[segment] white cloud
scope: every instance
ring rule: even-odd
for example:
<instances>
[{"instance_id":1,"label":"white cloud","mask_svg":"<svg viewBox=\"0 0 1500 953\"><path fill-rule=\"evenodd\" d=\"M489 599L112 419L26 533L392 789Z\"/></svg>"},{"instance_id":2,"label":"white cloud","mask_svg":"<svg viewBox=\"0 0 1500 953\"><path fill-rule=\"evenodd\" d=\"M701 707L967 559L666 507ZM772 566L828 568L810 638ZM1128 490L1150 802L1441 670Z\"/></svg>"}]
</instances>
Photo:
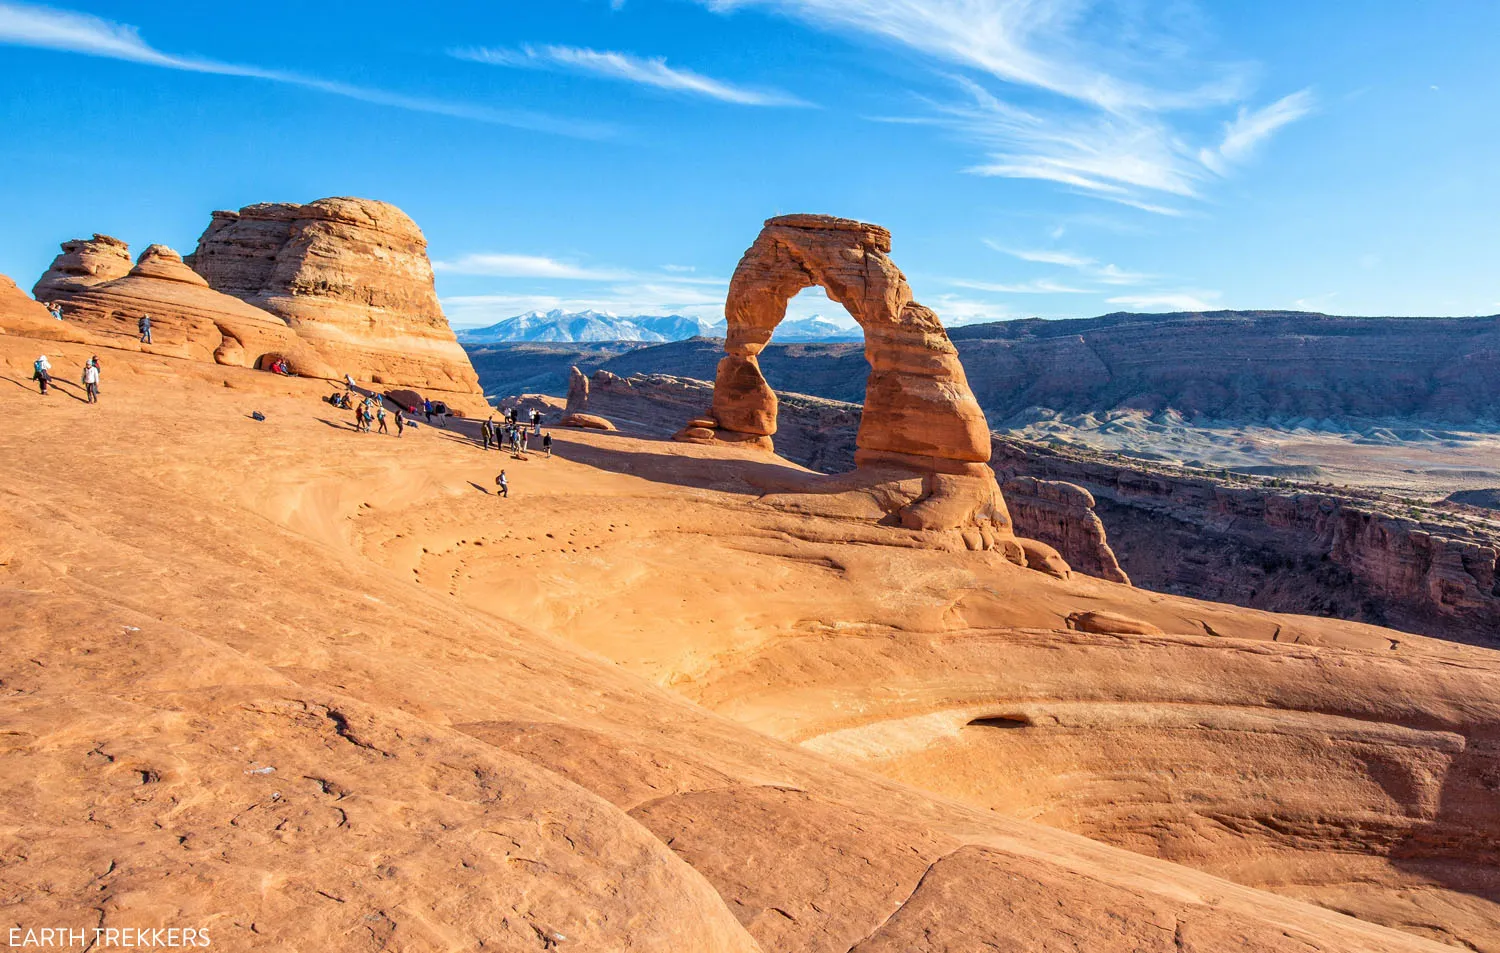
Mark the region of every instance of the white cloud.
<instances>
[{"instance_id":1,"label":"white cloud","mask_svg":"<svg viewBox=\"0 0 1500 953\"><path fill-rule=\"evenodd\" d=\"M1199 155L1202 163L1220 174L1225 174L1228 163L1242 162L1251 156L1259 144L1284 126L1309 114L1314 106L1311 90L1303 89L1258 110L1251 110L1241 107L1235 120L1225 124L1224 137L1217 149L1206 149Z\"/></svg>"},{"instance_id":2,"label":"white cloud","mask_svg":"<svg viewBox=\"0 0 1500 953\"><path fill-rule=\"evenodd\" d=\"M1205 184L1224 172L1227 164L1248 158L1257 144L1310 110L1311 94L1303 90L1260 110L1241 109L1217 145L1207 146L1191 130L1194 118L1172 121L1173 114L1242 103L1251 67L1239 64L1198 63L1190 59L1196 37L1179 37L1178 18L1163 4L1107 4L1086 0L697 0L711 9L726 12L752 7L769 10L823 29L903 47L938 65L934 71L957 84L967 96L956 102L929 102L926 117L886 117L884 121L943 126L985 150L986 158L965 170L980 176L1045 181L1078 193L1160 215L1181 216L1183 210L1160 197L1200 199ZM998 82L1026 94L1027 109L1001 98L987 87ZM1161 78L1176 74L1190 79L1173 83Z\"/></svg>"},{"instance_id":3,"label":"white cloud","mask_svg":"<svg viewBox=\"0 0 1500 953\"><path fill-rule=\"evenodd\" d=\"M725 12L748 7L764 7L825 29L863 34L912 48L938 60L982 72L1004 82L1041 89L1113 112L1147 109L1184 108L1231 100L1242 83L1237 70L1231 69L1196 89L1168 91L1119 77L1096 67L1104 52L1085 40L1080 27L1087 4L1078 0L698 0L711 9Z\"/></svg>"},{"instance_id":4,"label":"white cloud","mask_svg":"<svg viewBox=\"0 0 1500 953\"><path fill-rule=\"evenodd\" d=\"M1183 291L1177 292L1120 296L1108 298L1108 303L1119 305L1131 310L1144 311L1182 311L1193 312L1217 310L1222 307L1217 302L1219 292Z\"/></svg>"},{"instance_id":5,"label":"white cloud","mask_svg":"<svg viewBox=\"0 0 1500 953\"><path fill-rule=\"evenodd\" d=\"M982 301L949 294L937 296L929 306L938 314L944 325L950 327L970 324L1014 319L1019 315L1003 305L987 301Z\"/></svg>"},{"instance_id":6,"label":"white cloud","mask_svg":"<svg viewBox=\"0 0 1500 953\"><path fill-rule=\"evenodd\" d=\"M497 253L471 253L451 261L441 260L433 262L434 271L459 275L484 276L506 278L534 278L562 280L609 281L633 277L629 271L605 268L591 268L536 255Z\"/></svg>"},{"instance_id":7,"label":"white cloud","mask_svg":"<svg viewBox=\"0 0 1500 953\"><path fill-rule=\"evenodd\" d=\"M247 78L290 85L383 106L585 138L604 138L614 131L605 124L564 119L522 111L498 110L476 105L423 98L347 84L289 72L166 53L146 44L136 27L109 21L91 15L46 7L0 2L0 44L38 48L109 58L170 69Z\"/></svg>"},{"instance_id":8,"label":"white cloud","mask_svg":"<svg viewBox=\"0 0 1500 953\"><path fill-rule=\"evenodd\" d=\"M1000 293L1020 294L1079 293L1088 293L1088 289L1076 288L1045 279L1040 279L1018 284L997 283L960 279L955 279L947 282L956 287Z\"/></svg>"},{"instance_id":9,"label":"white cloud","mask_svg":"<svg viewBox=\"0 0 1500 953\"><path fill-rule=\"evenodd\" d=\"M1057 265L1069 268L1093 281L1108 285L1130 285L1148 283L1157 277L1145 273L1126 271L1111 263L1101 264L1095 259L1071 252L1060 250L1036 250L1011 248L986 238L983 243L994 250L1027 262Z\"/></svg>"},{"instance_id":10,"label":"white cloud","mask_svg":"<svg viewBox=\"0 0 1500 953\"><path fill-rule=\"evenodd\" d=\"M464 60L508 67L557 69L695 95L739 105L764 106L808 106L806 102L785 92L749 88L714 79L689 70L670 66L661 57L642 57L627 53L556 45L528 46L514 49L469 48L451 50L450 55Z\"/></svg>"}]
</instances>

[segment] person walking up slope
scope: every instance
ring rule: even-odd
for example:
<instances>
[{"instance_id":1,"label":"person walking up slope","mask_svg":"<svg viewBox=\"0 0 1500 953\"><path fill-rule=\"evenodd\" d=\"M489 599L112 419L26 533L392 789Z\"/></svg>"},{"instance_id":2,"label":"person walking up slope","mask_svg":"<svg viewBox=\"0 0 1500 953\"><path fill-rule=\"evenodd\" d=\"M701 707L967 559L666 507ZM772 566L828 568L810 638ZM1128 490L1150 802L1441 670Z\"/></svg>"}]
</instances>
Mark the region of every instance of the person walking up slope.
<instances>
[{"instance_id":1,"label":"person walking up slope","mask_svg":"<svg viewBox=\"0 0 1500 953\"><path fill-rule=\"evenodd\" d=\"M138 321L138 330L140 334L140 343L152 344L152 322L149 314L143 314Z\"/></svg>"},{"instance_id":2,"label":"person walking up slope","mask_svg":"<svg viewBox=\"0 0 1500 953\"><path fill-rule=\"evenodd\" d=\"M502 469L497 477L495 481L497 488L497 494L502 497L508 498L508 484L506 471Z\"/></svg>"},{"instance_id":3,"label":"person walking up slope","mask_svg":"<svg viewBox=\"0 0 1500 953\"><path fill-rule=\"evenodd\" d=\"M35 360L33 379L38 382L41 394L46 396L51 382L50 373L51 364L46 355L41 355Z\"/></svg>"}]
</instances>

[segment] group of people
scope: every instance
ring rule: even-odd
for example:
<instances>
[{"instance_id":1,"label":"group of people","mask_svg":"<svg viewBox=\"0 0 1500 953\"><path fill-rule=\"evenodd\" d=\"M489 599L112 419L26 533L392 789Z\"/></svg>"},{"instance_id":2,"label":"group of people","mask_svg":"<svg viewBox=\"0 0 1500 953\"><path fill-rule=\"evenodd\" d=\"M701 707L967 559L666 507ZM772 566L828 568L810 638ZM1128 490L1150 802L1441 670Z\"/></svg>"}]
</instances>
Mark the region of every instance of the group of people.
<instances>
[{"instance_id":1,"label":"group of people","mask_svg":"<svg viewBox=\"0 0 1500 953\"><path fill-rule=\"evenodd\" d=\"M283 376L294 376L290 366L285 358L277 357L267 368L271 373Z\"/></svg>"},{"instance_id":2,"label":"group of people","mask_svg":"<svg viewBox=\"0 0 1500 953\"><path fill-rule=\"evenodd\" d=\"M532 411L529 431L527 424L518 421L516 408L509 408L504 411L504 421L497 423L492 416L481 424L480 432L483 449L507 450L520 456L528 452L530 437L540 436L539 448L551 457L552 443L551 433L541 434L541 415L539 411Z\"/></svg>"},{"instance_id":3,"label":"group of people","mask_svg":"<svg viewBox=\"0 0 1500 953\"><path fill-rule=\"evenodd\" d=\"M355 405L355 426L357 431L367 433L375 431L389 435L388 416L383 398L375 395L369 395ZM393 414L396 426L396 436L403 437L406 422L402 409L396 405ZM346 407L349 402L346 395L343 401Z\"/></svg>"},{"instance_id":4,"label":"group of people","mask_svg":"<svg viewBox=\"0 0 1500 953\"><path fill-rule=\"evenodd\" d=\"M100 363L98 358L95 354L84 363L80 379L85 391L86 402L92 404L99 402ZM46 355L40 355L33 364L33 380L37 382L41 395L46 395L53 381L50 371L52 367L50 360Z\"/></svg>"}]
</instances>

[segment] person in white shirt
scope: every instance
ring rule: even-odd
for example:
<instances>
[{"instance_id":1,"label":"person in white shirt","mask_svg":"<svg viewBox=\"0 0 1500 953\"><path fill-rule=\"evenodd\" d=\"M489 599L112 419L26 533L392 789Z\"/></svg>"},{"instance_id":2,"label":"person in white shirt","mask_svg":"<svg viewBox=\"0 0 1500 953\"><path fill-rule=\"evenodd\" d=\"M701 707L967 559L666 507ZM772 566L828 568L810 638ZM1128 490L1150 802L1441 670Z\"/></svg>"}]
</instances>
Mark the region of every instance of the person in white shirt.
<instances>
[{"instance_id":1,"label":"person in white shirt","mask_svg":"<svg viewBox=\"0 0 1500 953\"><path fill-rule=\"evenodd\" d=\"M46 355L41 355L34 363L34 371L33 380L38 381L41 395L46 395L51 382L50 373L51 364Z\"/></svg>"},{"instance_id":2,"label":"person in white shirt","mask_svg":"<svg viewBox=\"0 0 1500 953\"><path fill-rule=\"evenodd\" d=\"M87 403L98 403L100 372L96 357L91 357L84 367L82 375L82 381L85 387Z\"/></svg>"}]
</instances>

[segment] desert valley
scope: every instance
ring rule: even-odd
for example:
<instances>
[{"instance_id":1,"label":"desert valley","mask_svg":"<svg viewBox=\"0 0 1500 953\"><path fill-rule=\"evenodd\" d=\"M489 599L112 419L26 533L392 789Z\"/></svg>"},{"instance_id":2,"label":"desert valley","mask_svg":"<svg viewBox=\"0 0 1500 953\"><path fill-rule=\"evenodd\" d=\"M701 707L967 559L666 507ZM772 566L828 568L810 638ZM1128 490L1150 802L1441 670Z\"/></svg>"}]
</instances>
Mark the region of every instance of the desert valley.
<instances>
[{"instance_id":1,"label":"desert valley","mask_svg":"<svg viewBox=\"0 0 1500 953\"><path fill-rule=\"evenodd\" d=\"M33 930L189 929L230 950L1175 951L1500 951L1500 658L1496 473L1493 377L1476 357L1456 381L1440 370L1469 352L1493 360L1494 317L1422 327L1427 365L1379 337L1413 330L1388 320L1228 314L946 328L897 268L901 239L877 225L812 214L745 223L748 249L728 287L726 338L611 348L460 346L439 305L422 230L391 204L334 198L214 212L190 254L98 236L69 241L30 294L0 281L0 602L0 913L16 947ZM815 284L859 322L864 344L774 344L789 298ZM479 432L495 405L542 413L552 450L491 450ZM1215 381L1192 348L1231 334L1267 360ZM361 433L336 394L412 412L401 436ZM1367 340L1388 366L1316 349L1319 333ZM1365 378L1395 366L1411 380L1373 395ZM91 356L102 370L97 405L76 381ZM1293 368L1275 349L1294 336L1307 363ZM50 363L50 394L33 378L39 354Z\"/></svg>"}]
</instances>

